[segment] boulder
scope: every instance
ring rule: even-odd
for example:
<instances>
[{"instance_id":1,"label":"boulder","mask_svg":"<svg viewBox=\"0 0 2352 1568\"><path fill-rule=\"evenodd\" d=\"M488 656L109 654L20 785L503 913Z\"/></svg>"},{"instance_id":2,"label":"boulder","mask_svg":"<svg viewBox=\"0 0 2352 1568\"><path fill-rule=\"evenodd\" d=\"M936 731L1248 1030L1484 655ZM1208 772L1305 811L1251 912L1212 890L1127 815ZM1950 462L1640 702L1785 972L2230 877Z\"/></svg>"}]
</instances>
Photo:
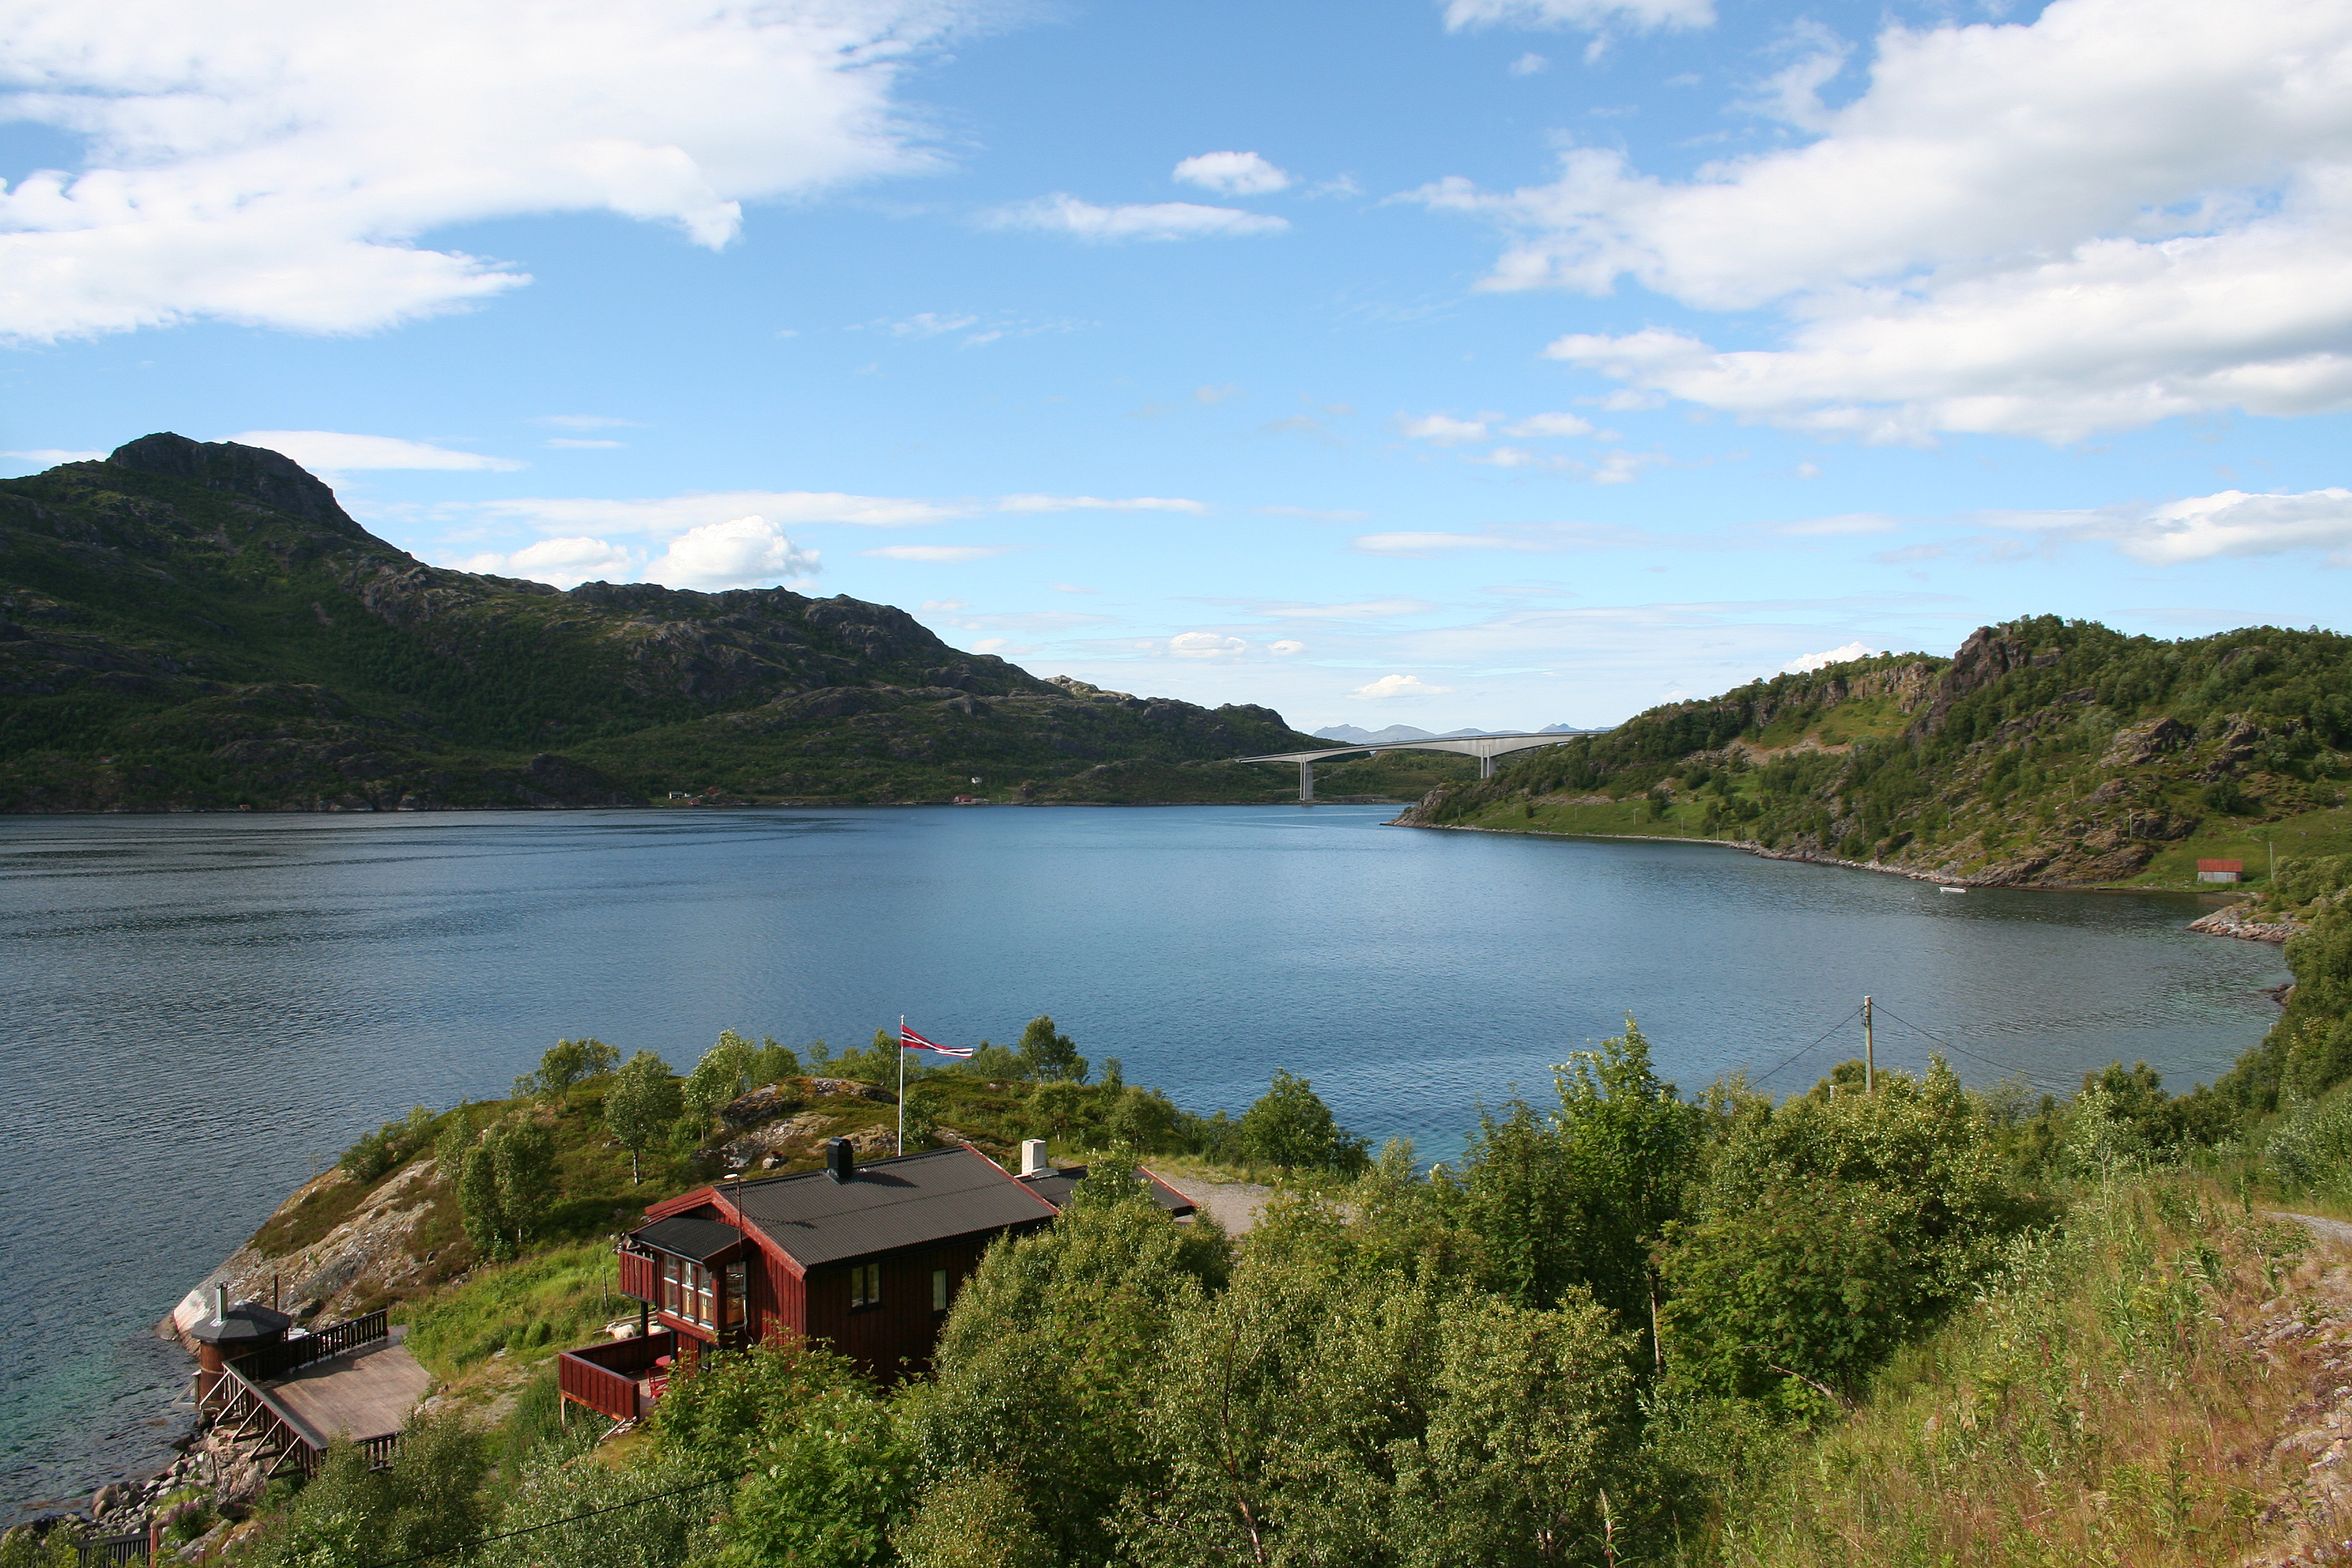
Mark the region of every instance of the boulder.
<instances>
[{"instance_id":1,"label":"boulder","mask_svg":"<svg viewBox=\"0 0 2352 1568\"><path fill-rule=\"evenodd\" d=\"M794 1089L783 1084L769 1084L754 1089L727 1105L719 1111L719 1120L730 1129L745 1131L763 1125L801 1108L803 1097Z\"/></svg>"}]
</instances>

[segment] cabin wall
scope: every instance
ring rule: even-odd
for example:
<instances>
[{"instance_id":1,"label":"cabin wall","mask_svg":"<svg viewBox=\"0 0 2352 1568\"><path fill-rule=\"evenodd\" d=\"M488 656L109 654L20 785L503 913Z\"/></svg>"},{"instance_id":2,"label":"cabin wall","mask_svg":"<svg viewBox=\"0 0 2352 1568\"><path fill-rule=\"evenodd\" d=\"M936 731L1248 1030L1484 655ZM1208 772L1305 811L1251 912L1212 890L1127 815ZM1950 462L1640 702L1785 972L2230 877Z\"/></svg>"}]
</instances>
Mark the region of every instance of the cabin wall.
<instances>
[{"instance_id":1,"label":"cabin wall","mask_svg":"<svg viewBox=\"0 0 2352 1568\"><path fill-rule=\"evenodd\" d=\"M950 1279L950 1306L976 1269L989 1237L953 1243L879 1259L883 1273L880 1303L869 1307L851 1308L851 1264L814 1271L805 1279L809 1337L830 1340L835 1349L875 1376L887 1380L929 1367L946 1313L933 1310L932 1274L945 1268Z\"/></svg>"},{"instance_id":2,"label":"cabin wall","mask_svg":"<svg viewBox=\"0 0 2352 1568\"><path fill-rule=\"evenodd\" d=\"M752 1273L752 1319L759 1338L764 1342L807 1335L808 1330L805 1288L802 1277L782 1259L762 1248L756 1252Z\"/></svg>"}]
</instances>

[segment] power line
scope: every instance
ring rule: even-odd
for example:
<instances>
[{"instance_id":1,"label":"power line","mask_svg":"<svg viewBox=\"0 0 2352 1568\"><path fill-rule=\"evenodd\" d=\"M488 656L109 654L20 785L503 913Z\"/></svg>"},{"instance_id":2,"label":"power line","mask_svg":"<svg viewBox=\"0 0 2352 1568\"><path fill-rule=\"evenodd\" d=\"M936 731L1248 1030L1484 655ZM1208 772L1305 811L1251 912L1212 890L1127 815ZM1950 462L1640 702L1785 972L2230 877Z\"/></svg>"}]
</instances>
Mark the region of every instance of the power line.
<instances>
[{"instance_id":1,"label":"power line","mask_svg":"<svg viewBox=\"0 0 2352 1568\"><path fill-rule=\"evenodd\" d=\"M1861 1008L1858 1004L1850 1013L1832 1026L1814 1040L1786 1059L1750 1081L1759 1085L1813 1049L1860 1015Z\"/></svg>"},{"instance_id":2,"label":"power line","mask_svg":"<svg viewBox=\"0 0 2352 1568\"><path fill-rule=\"evenodd\" d=\"M2023 1068L1982 1055L1936 1036L1882 1005L1877 1010L1934 1044L1983 1064L2000 1069L2032 1085L2052 1092L2068 1092L2073 1086L2053 1082Z\"/></svg>"},{"instance_id":3,"label":"power line","mask_svg":"<svg viewBox=\"0 0 2352 1568\"><path fill-rule=\"evenodd\" d=\"M407 1565L466 1553L499 1541L540 1532L613 1512L643 1506L656 1501L736 1484L742 1477L730 1476L691 1486L648 1496L535 1525L483 1537L469 1542L415 1554L381 1564L377 1568L404 1568Z\"/></svg>"}]
</instances>

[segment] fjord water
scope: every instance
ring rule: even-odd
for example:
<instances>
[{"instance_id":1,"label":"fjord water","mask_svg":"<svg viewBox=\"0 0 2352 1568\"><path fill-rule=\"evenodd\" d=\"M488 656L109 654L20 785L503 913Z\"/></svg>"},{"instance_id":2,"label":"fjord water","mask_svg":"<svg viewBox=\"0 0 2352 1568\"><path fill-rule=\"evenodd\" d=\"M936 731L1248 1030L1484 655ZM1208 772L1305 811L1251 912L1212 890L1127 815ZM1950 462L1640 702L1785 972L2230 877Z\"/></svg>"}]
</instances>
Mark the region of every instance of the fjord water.
<instances>
[{"instance_id":1,"label":"fjord water","mask_svg":"<svg viewBox=\"0 0 2352 1568\"><path fill-rule=\"evenodd\" d=\"M2262 989L2286 977L2276 948L2188 933L2198 902L2184 897L1971 892L1689 845L1563 841L1384 827L1392 808L1389 807L783 811L0 819L0 923L10 962L0 1016L8 1268L0 1272L0 1500L54 1500L157 1460L188 1365L147 1328L280 1201L361 1132L408 1109L499 1095L560 1036L589 1034L686 1065L723 1029L854 1045L900 1016L943 1043L1014 1039L1029 1016L1049 1011L1087 1054L1200 1111L1243 1109L1277 1067L1307 1075L1352 1129L1449 1154L1483 1102L1549 1094L1551 1065L1637 1015L1664 1073L1688 1090L1744 1068L1778 1091L1801 1088L1861 1046L1858 1024L1839 1025L1866 991L1880 1001L1879 1062L1917 1067L1939 1037L1965 1078L2063 1089L2108 1060L2145 1058L2179 1089L2223 1069L2276 1016Z\"/></svg>"}]
</instances>

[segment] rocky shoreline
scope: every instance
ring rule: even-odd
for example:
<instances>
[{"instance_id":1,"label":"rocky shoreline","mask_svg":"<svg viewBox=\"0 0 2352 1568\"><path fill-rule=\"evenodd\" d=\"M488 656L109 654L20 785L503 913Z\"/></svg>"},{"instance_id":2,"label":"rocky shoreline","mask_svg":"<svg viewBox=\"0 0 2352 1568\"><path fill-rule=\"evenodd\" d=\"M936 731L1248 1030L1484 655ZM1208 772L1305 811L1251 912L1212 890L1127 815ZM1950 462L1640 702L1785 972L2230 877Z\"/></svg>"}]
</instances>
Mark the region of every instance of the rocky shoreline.
<instances>
[{"instance_id":1,"label":"rocky shoreline","mask_svg":"<svg viewBox=\"0 0 2352 1568\"><path fill-rule=\"evenodd\" d=\"M1994 888L2040 892L2095 891L2110 890L2108 884L2058 885L2004 880L2004 868L1991 868L1970 878L1877 861L1847 859L1803 848L1772 849L1757 841L1702 838L1671 835L1587 834L1409 821L1402 816L1383 824L1428 830L1465 832L1594 842L1627 841L1702 845L1739 850L1760 858L1804 862L1877 873L1960 889ZM2283 944L2302 930L2298 921L2264 922L2249 918L2241 903L2232 903L2190 922L2186 929L2205 934Z\"/></svg>"}]
</instances>

